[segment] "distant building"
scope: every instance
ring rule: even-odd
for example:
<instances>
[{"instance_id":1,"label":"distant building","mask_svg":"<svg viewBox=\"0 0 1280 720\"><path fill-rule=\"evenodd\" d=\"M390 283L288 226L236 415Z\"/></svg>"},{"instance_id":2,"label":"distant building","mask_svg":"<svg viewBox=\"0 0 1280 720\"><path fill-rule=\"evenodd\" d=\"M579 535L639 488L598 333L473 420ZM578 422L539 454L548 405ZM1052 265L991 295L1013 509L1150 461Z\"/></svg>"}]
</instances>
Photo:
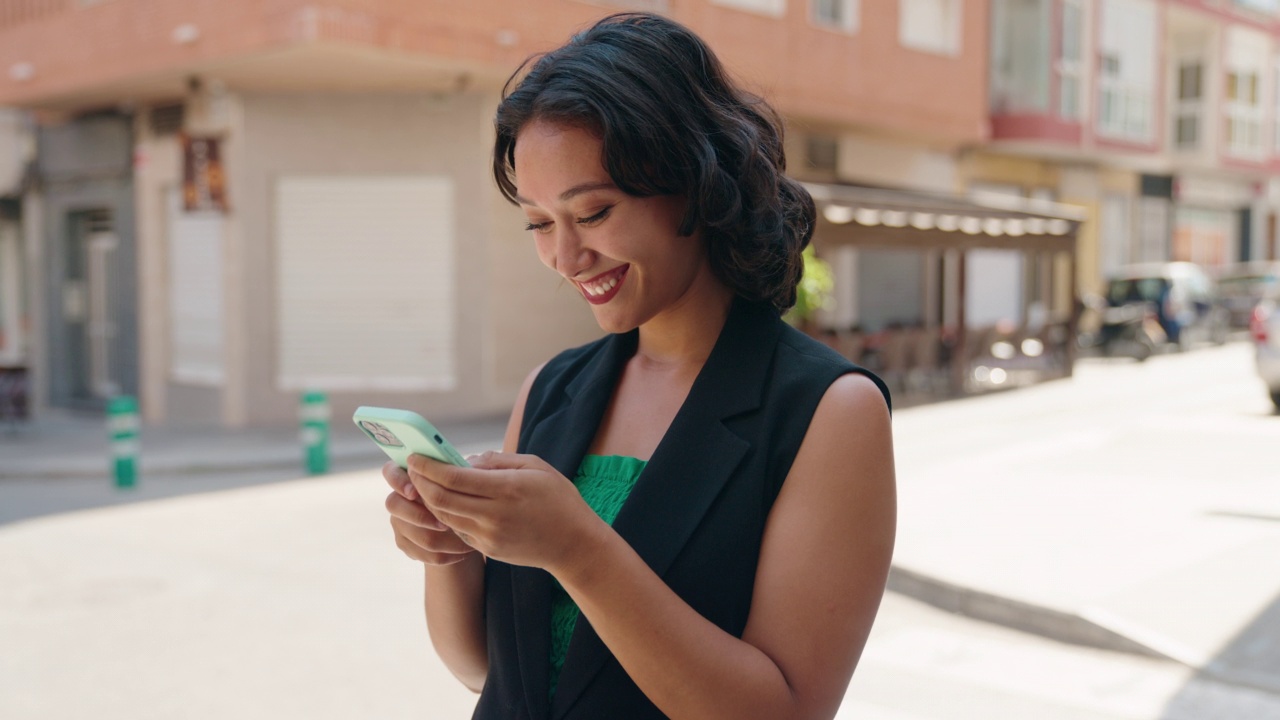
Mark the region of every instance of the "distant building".
<instances>
[{"instance_id":1,"label":"distant building","mask_svg":"<svg viewBox=\"0 0 1280 720\"><path fill-rule=\"evenodd\" d=\"M1211 268L1243 260L1280 257L1276 226L1280 199L1280 61L1280 2L1273 0L991 0L991 142L967 157L968 186L1016 194L1040 194L1087 208L1092 220L1081 234L1081 289L1097 290L1108 270L1137 261L1190 260Z\"/></svg>"}]
</instances>

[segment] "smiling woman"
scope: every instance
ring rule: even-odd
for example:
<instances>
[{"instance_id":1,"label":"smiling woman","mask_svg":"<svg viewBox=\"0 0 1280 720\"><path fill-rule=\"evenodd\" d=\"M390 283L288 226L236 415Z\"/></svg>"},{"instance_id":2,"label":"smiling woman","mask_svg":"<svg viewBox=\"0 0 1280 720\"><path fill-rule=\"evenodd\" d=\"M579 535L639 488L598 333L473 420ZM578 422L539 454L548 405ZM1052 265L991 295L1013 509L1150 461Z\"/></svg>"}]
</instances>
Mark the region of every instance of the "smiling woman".
<instances>
[{"instance_id":1,"label":"smiling woman","mask_svg":"<svg viewBox=\"0 0 1280 720\"><path fill-rule=\"evenodd\" d=\"M558 49L534 59L512 77L496 116L495 177L504 194L524 210L541 262L577 287L608 337L554 357L530 374L512 411L503 451L474 458L469 469L412 456L407 471L388 463L383 472L394 491L386 498L397 546L425 567L425 607L432 644L451 671L479 695L475 718L831 718L837 710L877 612L892 555L896 510L888 391L878 378L782 322L779 315L793 305L814 220L814 204L802 187L784 175L781 123L764 102L736 87L708 47L688 29L659 15L624 14L607 17Z\"/></svg>"}]
</instances>

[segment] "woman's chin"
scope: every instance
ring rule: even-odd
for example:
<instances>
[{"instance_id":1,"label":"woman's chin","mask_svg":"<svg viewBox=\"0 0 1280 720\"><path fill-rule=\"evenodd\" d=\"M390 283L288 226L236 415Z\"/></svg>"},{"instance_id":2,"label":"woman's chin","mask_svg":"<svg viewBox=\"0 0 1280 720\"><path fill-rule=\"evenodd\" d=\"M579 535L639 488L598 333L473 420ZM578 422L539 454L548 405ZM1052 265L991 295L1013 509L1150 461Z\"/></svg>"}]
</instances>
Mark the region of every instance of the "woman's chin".
<instances>
[{"instance_id":1,"label":"woman's chin","mask_svg":"<svg viewBox=\"0 0 1280 720\"><path fill-rule=\"evenodd\" d=\"M599 327L607 333L616 334L628 332L638 327L638 323L634 322L626 313L618 312L607 304L602 306L590 306L594 317Z\"/></svg>"}]
</instances>

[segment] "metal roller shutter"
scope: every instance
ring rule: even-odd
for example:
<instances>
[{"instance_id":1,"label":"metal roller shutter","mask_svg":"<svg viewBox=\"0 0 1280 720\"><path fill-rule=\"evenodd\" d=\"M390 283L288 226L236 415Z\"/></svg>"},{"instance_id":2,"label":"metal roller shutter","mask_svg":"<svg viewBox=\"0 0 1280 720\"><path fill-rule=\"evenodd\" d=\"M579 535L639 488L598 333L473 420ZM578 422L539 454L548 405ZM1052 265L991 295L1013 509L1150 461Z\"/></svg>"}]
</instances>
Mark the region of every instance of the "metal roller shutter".
<instances>
[{"instance_id":1,"label":"metal roller shutter","mask_svg":"<svg viewBox=\"0 0 1280 720\"><path fill-rule=\"evenodd\" d=\"M278 290L278 384L282 390L319 389L345 391L443 391L455 387L454 201L452 181L445 176L285 176L276 185L277 286Z\"/></svg>"}]
</instances>

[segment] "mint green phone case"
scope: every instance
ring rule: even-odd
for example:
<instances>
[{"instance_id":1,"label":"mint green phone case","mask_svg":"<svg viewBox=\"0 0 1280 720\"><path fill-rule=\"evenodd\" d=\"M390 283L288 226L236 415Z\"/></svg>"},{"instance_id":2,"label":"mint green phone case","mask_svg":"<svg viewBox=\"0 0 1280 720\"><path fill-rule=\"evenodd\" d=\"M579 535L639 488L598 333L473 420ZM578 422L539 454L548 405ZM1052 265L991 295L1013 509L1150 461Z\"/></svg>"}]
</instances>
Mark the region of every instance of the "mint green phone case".
<instances>
[{"instance_id":1,"label":"mint green phone case","mask_svg":"<svg viewBox=\"0 0 1280 720\"><path fill-rule=\"evenodd\" d=\"M360 406L353 415L353 422L381 448L395 462L402 468L407 467L407 460L410 454L426 455L440 461L463 467L470 467L469 463L443 436L434 426L416 413L404 410L366 406Z\"/></svg>"}]
</instances>

